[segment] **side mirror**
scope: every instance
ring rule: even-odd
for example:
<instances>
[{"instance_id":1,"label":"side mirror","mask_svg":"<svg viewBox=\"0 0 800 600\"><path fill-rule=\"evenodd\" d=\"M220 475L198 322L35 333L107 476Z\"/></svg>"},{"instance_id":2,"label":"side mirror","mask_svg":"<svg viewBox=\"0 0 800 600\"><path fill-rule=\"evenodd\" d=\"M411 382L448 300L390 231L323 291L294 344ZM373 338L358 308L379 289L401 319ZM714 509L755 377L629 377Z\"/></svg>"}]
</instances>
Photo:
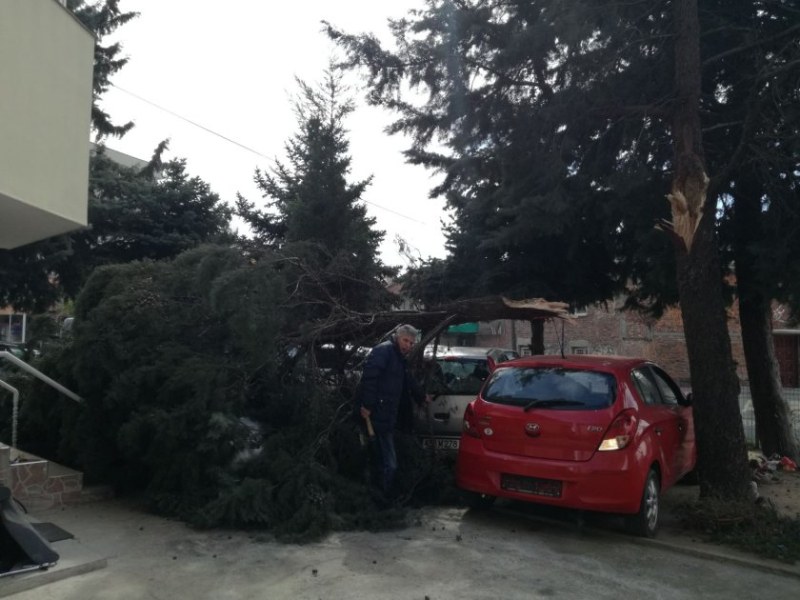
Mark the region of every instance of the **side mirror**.
<instances>
[{"instance_id":1,"label":"side mirror","mask_svg":"<svg viewBox=\"0 0 800 600\"><path fill-rule=\"evenodd\" d=\"M694 403L693 393L692 392L688 392L685 396L685 406L692 406Z\"/></svg>"}]
</instances>

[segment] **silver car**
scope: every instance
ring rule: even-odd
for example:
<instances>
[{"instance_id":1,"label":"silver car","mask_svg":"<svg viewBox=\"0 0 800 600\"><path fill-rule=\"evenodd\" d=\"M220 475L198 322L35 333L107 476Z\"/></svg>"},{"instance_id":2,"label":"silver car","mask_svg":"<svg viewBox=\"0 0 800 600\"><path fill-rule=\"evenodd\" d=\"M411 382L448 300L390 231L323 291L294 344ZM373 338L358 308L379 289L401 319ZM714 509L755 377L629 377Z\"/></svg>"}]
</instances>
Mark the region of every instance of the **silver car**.
<instances>
[{"instance_id":1,"label":"silver car","mask_svg":"<svg viewBox=\"0 0 800 600\"><path fill-rule=\"evenodd\" d=\"M433 396L433 400L429 405L415 408L415 430L422 440L423 446L452 451L458 450L464 412L467 406L479 393L485 380L498 364L519 357L518 352L506 349L470 347L444 347L436 349L436 356L433 355L433 348L427 348L424 357L426 366L425 387L427 393Z\"/></svg>"}]
</instances>

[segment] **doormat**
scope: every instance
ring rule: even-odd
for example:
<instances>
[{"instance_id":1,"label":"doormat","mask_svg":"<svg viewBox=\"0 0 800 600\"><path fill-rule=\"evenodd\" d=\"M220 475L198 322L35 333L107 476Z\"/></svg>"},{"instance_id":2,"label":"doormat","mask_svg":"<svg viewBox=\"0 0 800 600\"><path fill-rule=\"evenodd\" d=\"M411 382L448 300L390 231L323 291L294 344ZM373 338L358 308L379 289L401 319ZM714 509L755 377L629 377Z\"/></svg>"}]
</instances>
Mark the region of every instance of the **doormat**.
<instances>
[{"instance_id":1,"label":"doormat","mask_svg":"<svg viewBox=\"0 0 800 600\"><path fill-rule=\"evenodd\" d=\"M74 538L74 535L51 522L35 522L31 524L41 536L51 543Z\"/></svg>"}]
</instances>

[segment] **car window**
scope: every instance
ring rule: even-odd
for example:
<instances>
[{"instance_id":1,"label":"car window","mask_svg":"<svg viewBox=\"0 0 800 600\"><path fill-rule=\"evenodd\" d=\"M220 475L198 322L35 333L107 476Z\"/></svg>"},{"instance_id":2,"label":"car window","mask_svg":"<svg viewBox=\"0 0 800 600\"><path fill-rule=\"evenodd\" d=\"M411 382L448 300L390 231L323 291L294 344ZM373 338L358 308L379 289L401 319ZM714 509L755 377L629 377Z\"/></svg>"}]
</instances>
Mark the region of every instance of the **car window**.
<instances>
[{"instance_id":1,"label":"car window","mask_svg":"<svg viewBox=\"0 0 800 600\"><path fill-rule=\"evenodd\" d=\"M662 402L658 388L648 369L640 368L636 368L631 373L632 378L642 400L649 405L656 405Z\"/></svg>"},{"instance_id":2,"label":"car window","mask_svg":"<svg viewBox=\"0 0 800 600\"><path fill-rule=\"evenodd\" d=\"M615 378L610 374L600 372L549 367L500 367L492 375L483 392L483 398L488 401L503 404L526 406L536 403L537 407L560 410L579 410L605 408L613 403L616 392Z\"/></svg>"},{"instance_id":3,"label":"car window","mask_svg":"<svg viewBox=\"0 0 800 600\"><path fill-rule=\"evenodd\" d=\"M657 367L652 367L652 373L655 381L661 394L662 399L665 404L674 405L684 404L683 395L678 387L664 371Z\"/></svg>"},{"instance_id":4,"label":"car window","mask_svg":"<svg viewBox=\"0 0 800 600\"><path fill-rule=\"evenodd\" d=\"M484 359L476 358L445 357L437 359L428 388L441 394L474 396L479 393L489 373L488 362Z\"/></svg>"}]
</instances>

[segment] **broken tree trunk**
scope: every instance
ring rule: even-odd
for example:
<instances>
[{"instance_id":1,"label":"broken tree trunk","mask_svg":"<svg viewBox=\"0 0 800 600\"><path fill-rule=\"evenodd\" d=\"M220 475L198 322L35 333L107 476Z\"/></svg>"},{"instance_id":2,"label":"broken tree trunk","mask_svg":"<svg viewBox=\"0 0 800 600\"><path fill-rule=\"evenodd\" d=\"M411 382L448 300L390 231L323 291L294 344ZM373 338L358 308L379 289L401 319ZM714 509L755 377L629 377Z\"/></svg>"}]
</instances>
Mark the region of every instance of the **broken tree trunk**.
<instances>
[{"instance_id":1,"label":"broken tree trunk","mask_svg":"<svg viewBox=\"0 0 800 600\"><path fill-rule=\"evenodd\" d=\"M706 205L709 179L705 171L699 108L701 81L699 40L700 34L696 0L676 0L673 5L674 14L675 74L676 96L672 117L675 171L669 198L673 219L668 229L676 243L677 277L695 403L694 412L698 457L697 467L701 496L728 499L746 499L749 489L749 474L744 433L738 402L739 384L732 355L722 288L722 280L716 235L714 204Z\"/></svg>"}]
</instances>

